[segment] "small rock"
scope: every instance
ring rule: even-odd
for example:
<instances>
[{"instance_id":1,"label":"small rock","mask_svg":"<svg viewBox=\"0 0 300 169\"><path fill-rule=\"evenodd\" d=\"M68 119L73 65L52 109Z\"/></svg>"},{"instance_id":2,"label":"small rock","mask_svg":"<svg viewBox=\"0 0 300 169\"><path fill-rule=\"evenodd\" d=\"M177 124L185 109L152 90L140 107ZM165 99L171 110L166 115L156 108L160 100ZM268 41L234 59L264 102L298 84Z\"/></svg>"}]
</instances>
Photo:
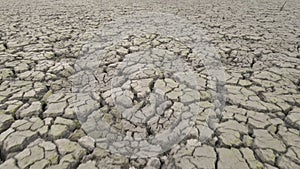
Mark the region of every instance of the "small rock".
<instances>
[{"instance_id":1,"label":"small rock","mask_svg":"<svg viewBox=\"0 0 300 169\"><path fill-rule=\"evenodd\" d=\"M239 80L239 84L242 86L251 86L252 83L248 80Z\"/></svg>"},{"instance_id":2,"label":"small rock","mask_svg":"<svg viewBox=\"0 0 300 169\"><path fill-rule=\"evenodd\" d=\"M278 164L279 168L284 169L300 169L300 165L299 165L294 162L290 160L285 156L280 156L278 159Z\"/></svg>"},{"instance_id":3,"label":"small rock","mask_svg":"<svg viewBox=\"0 0 300 169\"><path fill-rule=\"evenodd\" d=\"M242 141L240 139L240 133L235 131L229 130L225 131L227 130L223 131L219 137L221 141L224 145L231 146L238 146L242 144Z\"/></svg>"},{"instance_id":4,"label":"small rock","mask_svg":"<svg viewBox=\"0 0 300 169\"><path fill-rule=\"evenodd\" d=\"M245 160L242 156L242 155L238 149L233 148L229 149L223 148L218 148L217 151L219 155L218 168L227 168L225 169L234 168L238 168L249 169L249 168Z\"/></svg>"},{"instance_id":5,"label":"small rock","mask_svg":"<svg viewBox=\"0 0 300 169\"><path fill-rule=\"evenodd\" d=\"M72 120L59 117L58 116L54 122L54 124L59 124L68 126L69 130L74 130L76 126L76 123Z\"/></svg>"},{"instance_id":6,"label":"small rock","mask_svg":"<svg viewBox=\"0 0 300 169\"><path fill-rule=\"evenodd\" d=\"M12 115L8 115L6 114L0 113L0 133L7 129L14 121L14 119Z\"/></svg>"},{"instance_id":7,"label":"small rock","mask_svg":"<svg viewBox=\"0 0 300 169\"><path fill-rule=\"evenodd\" d=\"M149 159L149 160L147 164L147 166L150 166L156 168L154 169L159 169L161 165L161 163L159 159L157 158L153 158Z\"/></svg>"},{"instance_id":8,"label":"small rock","mask_svg":"<svg viewBox=\"0 0 300 169\"><path fill-rule=\"evenodd\" d=\"M29 70L30 67L29 66L27 63L21 63L19 64L15 67L14 68L15 72L20 73L24 72L25 71Z\"/></svg>"},{"instance_id":9,"label":"small rock","mask_svg":"<svg viewBox=\"0 0 300 169\"><path fill-rule=\"evenodd\" d=\"M88 136L83 136L85 137L80 138L78 141L79 144L83 147L89 150L90 151L92 151L95 147L95 143L94 139Z\"/></svg>"},{"instance_id":10,"label":"small rock","mask_svg":"<svg viewBox=\"0 0 300 169\"><path fill-rule=\"evenodd\" d=\"M9 114L14 114L23 104L23 102L15 100L11 100L13 101L9 101L5 103L9 105L8 106L6 110L6 112L11 113Z\"/></svg>"},{"instance_id":11,"label":"small rock","mask_svg":"<svg viewBox=\"0 0 300 169\"><path fill-rule=\"evenodd\" d=\"M5 161L5 162L0 165L0 169L19 169L16 164L16 160L12 158L9 159Z\"/></svg>"},{"instance_id":12,"label":"small rock","mask_svg":"<svg viewBox=\"0 0 300 169\"><path fill-rule=\"evenodd\" d=\"M268 131L261 129L254 129L254 137L255 135L254 144L255 145L260 148L269 148L275 150L279 152L284 152L286 149L286 147L284 143L280 140L271 135Z\"/></svg>"},{"instance_id":13,"label":"small rock","mask_svg":"<svg viewBox=\"0 0 300 169\"><path fill-rule=\"evenodd\" d=\"M50 103L47 108L45 112L43 113L44 117L55 117L63 115L64 110L67 105L66 102L60 102L58 103Z\"/></svg>"},{"instance_id":14,"label":"small rock","mask_svg":"<svg viewBox=\"0 0 300 169\"><path fill-rule=\"evenodd\" d=\"M13 71L9 69L5 68L3 69L2 67L0 70L0 80L4 80L8 78L9 78L14 75Z\"/></svg>"},{"instance_id":15,"label":"small rock","mask_svg":"<svg viewBox=\"0 0 300 169\"><path fill-rule=\"evenodd\" d=\"M265 169L278 169L278 168L268 164L263 164L265 165Z\"/></svg>"},{"instance_id":16,"label":"small rock","mask_svg":"<svg viewBox=\"0 0 300 169\"><path fill-rule=\"evenodd\" d=\"M86 152L78 143L70 141L71 140L65 139L58 139L60 140L56 140L55 142L58 148L58 150L61 155L65 155L71 153L73 153L74 156L76 156L76 158L80 158L80 156L82 156Z\"/></svg>"},{"instance_id":17,"label":"small rock","mask_svg":"<svg viewBox=\"0 0 300 169\"><path fill-rule=\"evenodd\" d=\"M122 47L116 50L119 55L124 55L128 54L128 50L125 48Z\"/></svg>"},{"instance_id":18,"label":"small rock","mask_svg":"<svg viewBox=\"0 0 300 169\"><path fill-rule=\"evenodd\" d=\"M253 144L253 138L248 135L244 135L243 138L243 144L249 147Z\"/></svg>"},{"instance_id":19,"label":"small rock","mask_svg":"<svg viewBox=\"0 0 300 169\"><path fill-rule=\"evenodd\" d=\"M44 126L40 128L36 131L43 137L45 137L47 135L48 131L48 126Z\"/></svg>"},{"instance_id":20,"label":"small rock","mask_svg":"<svg viewBox=\"0 0 300 169\"><path fill-rule=\"evenodd\" d=\"M262 163L255 159L254 155L252 150L248 148L241 148L240 151L242 152L243 156L246 160L250 167L250 168L257 169L263 169L264 167L264 165Z\"/></svg>"},{"instance_id":21,"label":"small rock","mask_svg":"<svg viewBox=\"0 0 300 169\"><path fill-rule=\"evenodd\" d=\"M67 126L63 125L52 125L49 132L49 136L53 139L57 139L65 137L69 133L68 128Z\"/></svg>"},{"instance_id":22,"label":"small rock","mask_svg":"<svg viewBox=\"0 0 300 169\"><path fill-rule=\"evenodd\" d=\"M22 109L22 108L17 111L17 112L21 118L25 117L38 116L42 111L41 103L37 101L38 102L33 102L29 107Z\"/></svg>"},{"instance_id":23,"label":"small rock","mask_svg":"<svg viewBox=\"0 0 300 169\"><path fill-rule=\"evenodd\" d=\"M293 113L289 114L286 118L286 122L298 129L300 130L300 113L298 112Z\"/></svg>"},{"instance_id":24,"label":"small rock","mask_svg":"<svg viewBox=\"0 0 300 169\"><path fill-rule=\"evenodd\" d=\"M26 168L30 165L31 165L35 162L41 160L43 157L44 159L44 152L42 148L37 146L35 146L28 149L28 148L24 150L15 156L18 162L18 166L20 166L22 168Z\"/></svg>"},{"instance_id":25,"label":"small rock","mask_svg":"<svg viewBox=\"0 0 300 169\"><path fill-rule=\"evenodd\" d=\"M79 165L77 169L98 169L96 166L96 162L94 161L89 161L85 163Z\"/></svg>"},{"instance_id":26,"label":"small rock","mask_svg":"<svg viewBox=\"0 0 300 169\"><path fill-rule=\"evenodd\" d=\"M76 141L82 137L86 135L82 129L78 129L76 130L72 133L70 134L69 139L72 141Z\"/></svg>"},{"instance_id":27,"label":"small rock","mask_svg":"<svg viewBox=\"0 0 300 169\"><path fill-rule=\"evenodd\" d=\"M50 163L47 159L43 159L41 160L36 162L32 165L31 165L29 169L38 169L45 168L50 165Z\"/></svg>"},{"instance_id":28,"label":"small rock","mask_svg":"<svg viewBox=\"0 0 300 169\"><path fill-rule=\"evenodd\" d=\"M3 143L4 140L10 135L16 131L12 128L8 128L8 129L0 134L0 147L2 147Z\"/></svg>"},{"instance_id":29,"label":"small rock","mask_svg":"<svg viewBox=\"0 0 300 169\"><path fill-rule=\"evenodd\" d=\"M274 155L273 150L269 149L256 149L255 152L256 154L262 162L268 163L273 165L275 164L275 160L276 156Z\"/></svg>"},{"instance_id":30,"label":"small rock","mask_svg":"<svg viewBox=\"0 0 300 169\"><path fill-rule=\"evenodd\" d=\"M35 132L29 131L31 130L28 130L24 131L18 131L11 134L5 139L3 146L4 151L7 152L11 152L21 150L25 148L29 143L37 138L37 133Z\"/></svg>"},{"instance_id":31,"label":"small rock","mask_svg":"<svg viewBox=\"0 0 300 169\"><path fill-rule=\"evenodd\" d=\"M151 166L148 166L144 167L144 169L158 169L156 168ZM130 167L132 168L128 168L131 169L136 169L134 167Z\"/></svg>"}]
</instances>

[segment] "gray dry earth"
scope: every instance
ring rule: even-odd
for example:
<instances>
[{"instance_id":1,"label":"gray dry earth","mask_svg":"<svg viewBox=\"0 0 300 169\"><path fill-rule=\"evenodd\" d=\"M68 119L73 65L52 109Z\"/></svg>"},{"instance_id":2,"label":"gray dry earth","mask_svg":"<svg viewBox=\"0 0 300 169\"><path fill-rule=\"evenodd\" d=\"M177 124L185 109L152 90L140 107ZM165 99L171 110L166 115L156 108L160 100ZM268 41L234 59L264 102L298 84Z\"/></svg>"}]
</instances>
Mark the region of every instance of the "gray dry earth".
<instances>
[{"instance_id":1,"label":"gray dry earth","mask_svg":"<svg viewBox=\"0 0 300 169\"><path fill-rule=\"evenodd\" d=\"M112 169L205 169L256 169L260 168L273 169L300 169L300 2L296 0L289 0L281 12L282 0L225 0L137 1L57 0L53 1L47 0L1 0L0 7L0 142L0 169L26 168L35 169L49 168ZM123 30L125 23L113 26L110 31L104 31L103 25L117 20L123 16L132 15L137 17L132 19L141 25L138 13L156 12L170 14L184 18L197 28L204 31L209 43L213 45L224 67L226 76L226 92L222 93L227 96L225 110L215 109L211 111L222 111L222 116L208 114L215 102L215 88L210 86L210 77L199 56L205 55L206 49L198 50L177 37L165 36L160 32L152 34L134 32L128 37L111 46L107 45L104 53L98 53L89 45L103 30L101 37L110 36L114 29ZM139 138L147 138L162 145L146 149L143 141L129 145L123 142L112 143L113 140L139 140ZM178 136L178 141L165 143L164 137L177 131L185 137ZM204 141L200 134L207 132L204 127L208 116L209 128L214 131ZM165 22L175 26L179 21L173 17ZM92 67L93 62L97 67L90 75L85 66ZM191 36L186 36L192 41L201 35L192 32ZM190 75L177 72L188 72L188 68L193 70ZM182 30L192 30L188 24ZM124 137L118 137L114 132L122 133ZM136 109L136 114L130 114L131 109ZM180 31L175 36L185 36ZM96 59L86 63L89 58ZM196 85L191 83L197 78ZM190 125L190 131L184 131ZM141 67L145 71L137 71Z\"/></svg>"}]
</instances>

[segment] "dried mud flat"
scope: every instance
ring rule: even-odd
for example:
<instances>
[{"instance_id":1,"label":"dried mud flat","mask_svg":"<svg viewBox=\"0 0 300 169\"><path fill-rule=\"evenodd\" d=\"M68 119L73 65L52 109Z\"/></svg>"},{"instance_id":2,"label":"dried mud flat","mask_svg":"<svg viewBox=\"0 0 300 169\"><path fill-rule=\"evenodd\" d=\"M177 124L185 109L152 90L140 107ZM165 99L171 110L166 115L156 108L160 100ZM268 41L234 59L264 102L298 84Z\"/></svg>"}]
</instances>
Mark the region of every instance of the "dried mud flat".
<instances>
[{"instance_id":1,"label":"dried mud flat","mask_svg":"<svg viewBox=\"0 0 300 169\"><path fill-rule=\"evenodd\" d=\"M205 0L171 1L104 1L88 0L84 1L8 0L1 0L0 7L0 163L0 169L26 168L31 169L53 168L124 169L248 169L300 169L300 3L296 0L289 0L281 10L284 1ZM213 87L212 77L215 73L223 77L224 82ZM214 62L215 66L208 66L204 59L219 58L219 62ZM146 32L148 23L155 26L152 33ZM128 35L120 38L121 33Z\"/></svg>"}]
</instances>

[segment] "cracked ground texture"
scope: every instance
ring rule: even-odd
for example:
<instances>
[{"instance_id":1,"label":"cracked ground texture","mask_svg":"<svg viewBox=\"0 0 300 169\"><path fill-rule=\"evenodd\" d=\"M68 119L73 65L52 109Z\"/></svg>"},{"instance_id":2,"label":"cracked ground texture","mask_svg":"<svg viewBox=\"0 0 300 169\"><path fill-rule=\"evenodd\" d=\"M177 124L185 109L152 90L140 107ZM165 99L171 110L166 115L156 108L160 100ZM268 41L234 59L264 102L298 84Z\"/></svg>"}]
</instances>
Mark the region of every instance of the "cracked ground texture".
<instances>
[{"instance_id":1,"label":"cracked ground texture","mask_svg":"<svg viewBox=\"0 0 300 169\"><path fill-rule=\"evenodd\" d=\"M71 168L128 169L245 169L300 169L300 4L298 0L289 0L280 12L284 0L221 0L154 1L136 1L58 0L54 1L38 0L0 0L0 151L0 169L28 168L33 169L52 168L65 169ZM88 52L84 46L97 36L102 26L119 18L138 12L157 12L173 14L184 18L198 27L206 31L220 58L224 67L226 76L226 104L218 121L213 127L214 133L205 141L200 141L201 127L205 121L208 109L213 106L211 93L215 92L209 86L209 78L201 64L195 60L193 50L175 37L168 37L157 34L133 35L124 39L119 39L120 43L107 49L95 76L85 76L78 66L78 59L83 58L82 54ZM101 119L112 128L131 138L159 136L179 118L177 110L184 106L191 107L183 112L186 118L194 121L191 129L184 139L176 143L166 151L151 157L128 157L115 153L97 140L98 136L109 138L112 131L98 124L96 130L94 123ZM169 73L163 74L157 68L164 61L177 65L175 56L182 57L191 68L197 76L199 88L193 86L189 75L176 74L172 68ZM71 91L96 87L83 84L95 78L97 90L92 96L85 93L77 93ZM166 97L170 101L159 100L159 105L155 114L148 112L147 108L158 99L149 92ZM122 119L119 112L126 112L134 103L140 111L133 115L124 113ZM147 64L134 66L141 56ZM145 68L143 72L136 73L137 66ZM193 117L188 113L194 111L199 113ZM74 82L74 78L79 76L80 82ZM169 20L175 24L178 20ZM149 66L150 62L157 66ZM151 50L142 51L146 48Z\"/></svg>"}]
</instances>

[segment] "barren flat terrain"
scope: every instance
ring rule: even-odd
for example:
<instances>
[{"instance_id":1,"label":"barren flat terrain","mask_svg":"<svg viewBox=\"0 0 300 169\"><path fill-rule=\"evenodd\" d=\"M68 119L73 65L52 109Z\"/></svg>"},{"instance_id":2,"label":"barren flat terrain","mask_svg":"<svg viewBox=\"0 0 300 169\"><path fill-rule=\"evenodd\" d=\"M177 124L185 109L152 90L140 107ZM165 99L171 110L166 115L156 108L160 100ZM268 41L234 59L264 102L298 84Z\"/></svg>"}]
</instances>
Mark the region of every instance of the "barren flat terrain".
<instances>
[{"instance_id":1,"label":"barren flat terrain","mask_svg":"<svg viewBox=\"0 0 300 169\"><path fill-rule=\"evenodd\" d=\"M300 169L300 0L163 0L121 0L117 1L99 0L0 0L0 169L154 169Z\"/></svg>"}]
</instances>

